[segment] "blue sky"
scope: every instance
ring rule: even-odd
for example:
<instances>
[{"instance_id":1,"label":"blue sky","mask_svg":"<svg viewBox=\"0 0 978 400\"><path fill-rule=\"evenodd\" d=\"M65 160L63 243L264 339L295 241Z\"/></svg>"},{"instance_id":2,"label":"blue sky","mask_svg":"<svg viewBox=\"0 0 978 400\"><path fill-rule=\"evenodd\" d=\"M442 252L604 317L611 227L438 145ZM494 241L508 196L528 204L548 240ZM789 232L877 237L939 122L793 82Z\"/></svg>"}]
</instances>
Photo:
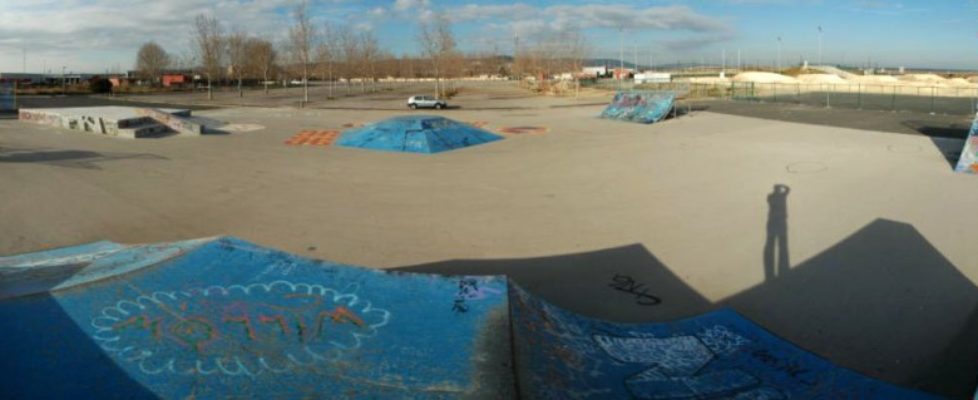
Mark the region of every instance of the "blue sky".
<instances>
[{"instance_id":1,"label":"blue sky","mask_svg":"<svg viewBox=\"0 0 978 400\"><path fill-rule=\"evenodd\" d=\"M744 62L773 64L777 56L777 38L782 37L782 60L786 64L818 59L818 26L823 27L823 60L831 63L897 65L978 70L978 0L939 1L831 0L727 0L550 1L340 0L314 0L310 4L314 21L359 30L373 30L383 46L398 55L415 53L417 22L439 12L450 16L462 50L511 54L515 35L525 44L566 29L580 30L588 39L592 57L618 58L619 26L625 33L625 59L632 60L637 49L640 63L646 64L651 56L655 63L692 62L720 62L721 53L726 49L728 64L735 64L738 50ZM289 26L289 10L296 0L127 0L0 0L0 71L21 71L25 48L27 69L34 71L43 69L99 72L131 68L140 43L154 39L175 55L189 55L189 30L194 14L214 14L228 29L240 29L280 42Z\"/></svg>"}]
</instances>

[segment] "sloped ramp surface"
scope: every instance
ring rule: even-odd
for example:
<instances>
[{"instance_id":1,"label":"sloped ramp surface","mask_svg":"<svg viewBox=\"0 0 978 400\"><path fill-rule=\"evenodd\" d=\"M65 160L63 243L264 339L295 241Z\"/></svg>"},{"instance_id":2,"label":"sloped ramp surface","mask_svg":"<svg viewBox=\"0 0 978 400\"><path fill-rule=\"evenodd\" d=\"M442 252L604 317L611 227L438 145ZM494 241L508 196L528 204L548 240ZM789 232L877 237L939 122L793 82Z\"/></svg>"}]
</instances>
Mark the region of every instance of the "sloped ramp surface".
<instances>
[{"instance_id":1,"label":"sloped ramp surface","mask_svg":"<svg viewBox=\"0 0 978 400\"><path fill-rule=\"evenodd\" d=\"M383 151L431 154L473 146L503 139L503 137L464 123L438 116L402 116L388 119L345 131L336 143L341 146Z\"/></svg>"},{"instance_id":2,"label":"sloped ramp surface","mask_svg":"<svg viewBox=\"0 0 978 400\"><path fill-rule=\"evenodd\" d=\"M976 115L971 127L963 149L955 169L958 172L962 172L974 174L978 174L978 115Z\"/></svg>"},{"instance_id":3,"label":"sloped ramp surface","mask_svg":"<svg viewBox=\"0 0 978 400\"><path fill-rule=\"evenodd\" d=\"M724 310L670 323L624 324L586 318L546 303L500 276L459 277L387 272L303 258L227 237L133 246L104 242L0 258L0 315L6 327L0 341L0 367L5 373L0 398L406 398L645 399L902 399L931 398L925 393L903 389L836 366L773 335L731 311Z\"/></svg>"},{"instance_id":4,"label":"sloped ramp surface","mask_svg":"<svg viewBox=\"0 0 978 400\"><path fill-rule=\"evenodd\" d=\"M602 118L628 121L648 124L657 122L665 118L673 108L676 96L674 92L658 91L633 91L629 92L621 91L616 93L611 103L601 114Z\"/></svg>"},{"instance_id":5,"label":"sloped ramp surface","mask_svg":"<svg viewBox=\"0 0 978 400\"><path fill-rule=\"evenodd\" d=\"M0 398L223 398L227 396L252 398L480 398L512 397L513 383L507 323L506 281L499 277L445 278L420 274L397 274L306 259L228 238L161 245L131 247L102 242L75 249L0 258L0 269L16 275L26 269L45 272L52 289L0 299L0 318L8 322L0 343L0 368L5 372ZM105 272L149 258L157 262L115 274ZM104 271L100 279L64 284L79 274L97 274Z\"/></svg>"},{"instance_id":6,"label":"sloped ramp surface","mask_svg":"<svg viewBox=\"0 0 978 400\"><path fill-rule=\"evenodd\" d=\"M551 305L510 283L510 297L515 359L522 398L597 399L795 399L907 399L934 398L926 394L897 387L836 366L831 363L778 338L732 311L722 310L671 323L625 324L589 319Z\"/></svg>"}]
</instances>

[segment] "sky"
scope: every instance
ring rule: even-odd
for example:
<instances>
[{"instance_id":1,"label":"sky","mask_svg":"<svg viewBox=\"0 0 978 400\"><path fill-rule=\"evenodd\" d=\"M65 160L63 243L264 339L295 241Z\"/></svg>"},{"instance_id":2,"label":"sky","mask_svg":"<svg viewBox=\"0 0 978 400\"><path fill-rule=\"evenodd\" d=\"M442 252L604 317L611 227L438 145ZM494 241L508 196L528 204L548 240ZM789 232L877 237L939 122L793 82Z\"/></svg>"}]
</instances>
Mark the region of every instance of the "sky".
<instances>
[{"instance_id":1,"label":"sky","mask_svg":"<svg viewBox=\"0 0 978 400\"><path fill-rule=\"evenodd\" d=\"M417 24L439 12L449 17L462 51L512 54L516 37L523 45L564 30L577 30L587 37L592 58L618 58L623 46L626 61L638 60L640 64L705 63L720 64L725 53L727 65L735 65L739 56L742 63L774 65L778 59L779 37L783 65L795 64L805 59L817 63L821 37L823 62L832 64L922 67L978 70L978 0L685 0L617 0L591 1L569 0L486 1L444 0L309 0L310 13L316 25L330 25L358 31L373 31L382 46L397 55L418 53ZM0 0L0 72L60 72L63 66L67 71L99 73L132 69L139 46L152 39L174 55L190 56L191 27L196 14L214 15L227 30L241 30L282 44L291 22L291 9L299 0Z\"/></svg>"}]
</instances>

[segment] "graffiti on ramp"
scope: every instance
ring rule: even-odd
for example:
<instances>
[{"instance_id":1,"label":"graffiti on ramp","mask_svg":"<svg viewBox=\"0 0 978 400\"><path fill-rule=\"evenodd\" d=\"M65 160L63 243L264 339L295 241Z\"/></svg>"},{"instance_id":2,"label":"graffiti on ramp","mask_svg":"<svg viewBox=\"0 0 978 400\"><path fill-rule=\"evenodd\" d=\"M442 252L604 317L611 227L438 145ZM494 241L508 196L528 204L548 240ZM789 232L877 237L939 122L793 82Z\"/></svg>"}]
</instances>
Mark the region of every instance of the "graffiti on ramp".
<instances>
[{"instance_id":1,"label":"graffiti on ramp","mask_svg":"<svg viewBox=\"0 0 978 400\"><path fill-rule=\"evenodd\" d=\"M619 120L649 124L657 122L666 117L673 108L676 96L674 92L660 91L635 91L631 92L621 91L616 93L612 101L601 114L602 118Z\"/></svg>"}]
</instances>

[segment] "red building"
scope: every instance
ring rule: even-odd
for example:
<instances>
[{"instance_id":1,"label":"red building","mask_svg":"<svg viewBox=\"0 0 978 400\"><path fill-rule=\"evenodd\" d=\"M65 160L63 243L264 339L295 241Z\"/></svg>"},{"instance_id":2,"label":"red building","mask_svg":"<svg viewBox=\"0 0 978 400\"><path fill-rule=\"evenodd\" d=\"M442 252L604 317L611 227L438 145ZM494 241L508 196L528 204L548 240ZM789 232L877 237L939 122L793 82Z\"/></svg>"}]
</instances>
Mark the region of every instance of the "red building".
<instances>
[{"instance_id":1,"label":"red building","mask_svg":"<svg viewBox=\"0 0 978 400\"><path fill-rule=\"evenodd\" d=\"M166 73L162 75L161 82L164 87L179 86L190 84L192 79L190 76L183 74L170 73Z\"/></svg>"}]
</instances>

